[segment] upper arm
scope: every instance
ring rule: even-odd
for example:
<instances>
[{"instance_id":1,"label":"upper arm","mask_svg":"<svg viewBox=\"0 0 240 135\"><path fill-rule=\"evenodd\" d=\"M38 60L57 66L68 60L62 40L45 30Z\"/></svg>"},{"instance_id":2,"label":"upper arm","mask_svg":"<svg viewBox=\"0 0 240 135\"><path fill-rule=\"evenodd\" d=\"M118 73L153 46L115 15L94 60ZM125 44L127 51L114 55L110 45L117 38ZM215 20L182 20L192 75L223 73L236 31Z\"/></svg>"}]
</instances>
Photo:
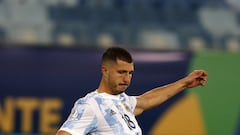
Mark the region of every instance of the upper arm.
<instances>
[{"instance_id":1,"label":"upper arm","mask_svg":"<svg viewBox=\"0 0 240 135\"><path fill-rule=\"evenodd\" d=\"M137 101L136 106L134 110L134 115L136 115L136 116L141 114L144 110L144 101L142 97L141 96L137 96L136 99Z\"/></svg>"},{"instance_id":2,"label":"upper arm","mask_svg":"<svg viewBox=\"0 0 240 135\"><path fill-rule=\"evenodd\" d=\"M160 87L158 87L148 91L141 95L136 98L137 100L136 109L135 107L134 114L137 115L138 115L142 113L143 111L148 110L157 106L158 106L167 100L171 97L179 92L184 88L181 82L176 82L171 84L170 84Z\"/></svg>"}]
</instances>

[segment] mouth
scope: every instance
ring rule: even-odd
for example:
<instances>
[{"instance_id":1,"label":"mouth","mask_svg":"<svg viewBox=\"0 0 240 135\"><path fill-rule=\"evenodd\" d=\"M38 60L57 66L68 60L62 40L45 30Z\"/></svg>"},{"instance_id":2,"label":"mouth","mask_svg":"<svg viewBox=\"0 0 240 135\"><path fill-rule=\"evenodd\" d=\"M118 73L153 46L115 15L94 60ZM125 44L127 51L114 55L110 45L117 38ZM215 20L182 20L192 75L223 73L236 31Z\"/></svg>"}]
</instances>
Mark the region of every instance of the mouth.
<instances>
[{"instance_id":1,"label":"mouth","mask_svg":"<svg viewBox=\"0 0 240 135\"><path fill-rule=\"evenodd\" d=\"M127 87L129 84L127 84L123 83L125 84L120 84L118 85Z\"/></svg>"}]
</instances>

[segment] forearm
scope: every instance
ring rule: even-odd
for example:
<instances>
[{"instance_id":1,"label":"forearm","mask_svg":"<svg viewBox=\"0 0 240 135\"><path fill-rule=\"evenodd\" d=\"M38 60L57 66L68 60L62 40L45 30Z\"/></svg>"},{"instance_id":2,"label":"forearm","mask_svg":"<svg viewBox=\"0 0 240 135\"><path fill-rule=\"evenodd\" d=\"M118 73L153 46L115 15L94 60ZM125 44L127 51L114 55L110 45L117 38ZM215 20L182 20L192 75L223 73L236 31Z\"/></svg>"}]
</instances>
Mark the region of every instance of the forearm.
<instances>
[{"instance_id":1,"label":"forearm","mask_svg":"<svg viewBox=\"0 0 240 135\"><path fill-rule=\"evenodd\" d=\"M142 102L142 103L138 104L142 106L140 106L143 110L147 110L159 105L167 100L178 93L186 88L185 85L182 80L180 80L173 83L160 87L155 88L145 93L138 97L138 102Z\"/></svg>"},{"instance_id":2,"label":"forearm","mask_svg":"<svg viewBox=\"0 0 240 135\"><path fill-rule=\"evenodd\" d=\"M141 114L144 110L147 110L157 106L164 102L181 91L187 88L192 88L198 86L204 86L206 83L208 74L203 70L196 70L192 72L187 76L175 82L168 85L162 86L163 87L158 87L147 92L137 97L137 105L134 111L134 114L137 115Z\"/></svg>"}]
</instances>

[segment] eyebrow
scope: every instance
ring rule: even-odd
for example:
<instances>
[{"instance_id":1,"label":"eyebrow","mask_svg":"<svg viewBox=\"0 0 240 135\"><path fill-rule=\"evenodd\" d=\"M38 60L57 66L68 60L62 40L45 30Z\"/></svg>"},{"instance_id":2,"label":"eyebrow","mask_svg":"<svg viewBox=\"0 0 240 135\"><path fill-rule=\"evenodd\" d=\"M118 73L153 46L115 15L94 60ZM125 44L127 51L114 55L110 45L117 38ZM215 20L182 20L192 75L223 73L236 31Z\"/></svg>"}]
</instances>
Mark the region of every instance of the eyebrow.
<instances>
[{"instance_id":1,"label":"eyebrow","mask_svg":"<svg viewBox=\"0 0 240 135\"><path fill-rule=\"evenodd\" d=\"M122 69L118 70L118 72L122 72L126 73L127 72L131 74L135 71L133 70L130 71L126 70L120 70Z\"/></svg>"}]
</instances>

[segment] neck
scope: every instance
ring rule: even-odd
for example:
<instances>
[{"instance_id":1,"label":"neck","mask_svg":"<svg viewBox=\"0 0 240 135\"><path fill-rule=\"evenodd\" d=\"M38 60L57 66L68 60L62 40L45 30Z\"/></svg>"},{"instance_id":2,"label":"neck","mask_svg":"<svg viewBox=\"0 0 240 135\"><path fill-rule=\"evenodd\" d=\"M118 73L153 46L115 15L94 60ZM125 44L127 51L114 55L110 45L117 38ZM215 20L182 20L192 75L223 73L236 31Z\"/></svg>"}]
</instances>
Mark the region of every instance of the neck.
<instances>
[{"instance_id":1,"label":"neck","mask_svg":"<svg viewBox=\"0 0 240 135\"><path fill-rule=\"evenodd\" d=\"M105 83L103 79L102 79L97 90L99 93L107 93L113 95L113 94L110 89Z\"/></svg>"}]
</instances>

